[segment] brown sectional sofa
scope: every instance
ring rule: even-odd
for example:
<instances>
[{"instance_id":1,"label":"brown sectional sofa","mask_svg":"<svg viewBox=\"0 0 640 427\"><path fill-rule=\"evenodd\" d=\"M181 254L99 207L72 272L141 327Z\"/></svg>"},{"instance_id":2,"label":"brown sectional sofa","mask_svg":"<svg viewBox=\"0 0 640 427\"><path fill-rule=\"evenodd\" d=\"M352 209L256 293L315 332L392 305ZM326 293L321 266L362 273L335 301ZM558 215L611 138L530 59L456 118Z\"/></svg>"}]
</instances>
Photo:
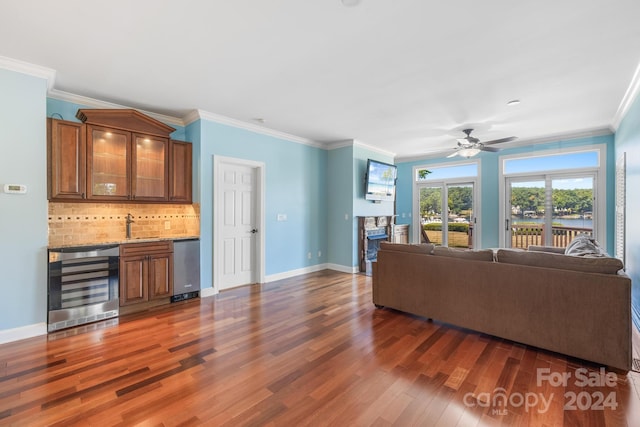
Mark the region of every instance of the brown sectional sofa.
<instances>
[{"instance_id":1,"label":"brown sectional sofa","mask_svg":"<svg viewBox=\"0 0 640 427\"><path fill-rule=\"evenodd\" d=\"M414 245L383 243L378 253L377 262L373 263L373 301L376 306L387 307L593 362L624 371L631 370L631 280L620 270L621 262L613 258L589 258L553 253L558 250L536 247L529 250L488 250L464 251L430 245Z\"/></svg>"}]
</instances>

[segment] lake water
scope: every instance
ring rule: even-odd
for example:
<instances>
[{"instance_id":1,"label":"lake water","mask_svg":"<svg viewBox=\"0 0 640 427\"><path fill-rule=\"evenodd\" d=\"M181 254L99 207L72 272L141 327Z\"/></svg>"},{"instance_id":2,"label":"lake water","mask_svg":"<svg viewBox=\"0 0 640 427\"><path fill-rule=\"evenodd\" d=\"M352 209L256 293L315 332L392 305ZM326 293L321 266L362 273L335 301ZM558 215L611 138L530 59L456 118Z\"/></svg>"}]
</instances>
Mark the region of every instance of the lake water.
<instances>
[{"instance_id":1,"label":"lake water","mask_svg":"<svg viewBox=\"0 0 640 427\"><path fill-rule=\"evenodd\" d=\"M553 223L558 224L569 227L584 228L593 228L593 220L580 218L575 219L559 218L553 218ZM544 218L528 218L514 217L513 215L511 219L513 224L522 223L544 223Z\"/></svg>"}]
</instances>

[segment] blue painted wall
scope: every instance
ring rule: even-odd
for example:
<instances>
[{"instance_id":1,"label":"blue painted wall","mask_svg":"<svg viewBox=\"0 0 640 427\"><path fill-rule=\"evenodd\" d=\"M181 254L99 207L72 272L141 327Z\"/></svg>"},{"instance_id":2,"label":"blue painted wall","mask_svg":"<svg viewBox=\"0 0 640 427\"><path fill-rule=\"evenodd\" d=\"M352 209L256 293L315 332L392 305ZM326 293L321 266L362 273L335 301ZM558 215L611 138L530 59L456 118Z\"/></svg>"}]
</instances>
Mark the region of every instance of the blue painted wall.
<instances>
[{"instance_id":1,"label":"blue painted wall","mask_svg":"<svg viewBox=\"0 0 640 427\"><path fill-rule=\"evenodd\" d=\"M202 276L204 286L212 286L213 235L213 159L215 155L264 162L266 171L265 230L266 246L265 272L267 276L299 269L327 262L327 219L326 215L327 197L327 151L317 148L205 120L201 120L188 126L187 134L195 136L199 131L199 141L196 146L199 151L200 179L197 191L201 206L201 256L203 269ZM287 220L278 222L276 214L287 214ZM306 256L310 251L311 259Z\"/></svg>"},{"instance_id":2,"label":"blue painted wall","mask_svg":"<svg viewBox=\"0 0 640 427\"><path fill-rule=\"evenodd\" d=\"M331 150L328 153L327 179L328 185L328 207L327 211L328 229L328 263L347 268L353 267L352 255L354 242L350 237L353 229L353 202L354 196L353 173L353 145Z\"/></svg>"},{"instance_id":3,"label":"blue painted wall","mask_svg":"<svg viewBox=\"0 0 640 427\"><path fill-rule=\"evenodd\" d=\"M47 292L47 257L46 250L48 241L46 175L46 80L0 69L0 147L3 153L0 157L0 184L14 183L27 185L28 192L22 195L0 194L0 293L0 330L40 324L46 322Z\"/></svg>"},{"instance_id":4,"label":"blue painted wall","mask_svg":"<svg viewBox=\"0 0 640 427\"><path fill-rule=\"evenodd\" d=\"M626 153L626 241L625 253L627 274L632 278L632 297L633 319L636 326L640 329L640 222L637 217L640 207L640 193L636 187L640 182L640 97L637 97L626 115L623 119L616 133L615 142L616 160L622 153Z\"/></svg>"},{"instance_id":5,"label":"blue painted wall","mask_svg":"<svg viewBox=\"0 0 640 427\"><path fill-rule=\"evenodd\" d=\"M582 148L597 144L605 144L607 148L605 171L606 175L607 233L607 241L602 243L606 245L609 254L614 252L615 195L615 148L613 135L599 136L560 141L502 150L497 153L483 152L476 157L480 160L481 210L481 237L480 248L500 247L499 236L499 216L500 212L499 199L499 160L501 155L526 154L532 154L548 150L576 148ZM397 210L399 214L398 223L411 224L411 219L408 215L412 208L412 184L413 180L412 171L414 166L418 166L460 161L453 159L432 159L398 163L399 173L397 198L398 202Z\"/></svg>"}]
</instances>

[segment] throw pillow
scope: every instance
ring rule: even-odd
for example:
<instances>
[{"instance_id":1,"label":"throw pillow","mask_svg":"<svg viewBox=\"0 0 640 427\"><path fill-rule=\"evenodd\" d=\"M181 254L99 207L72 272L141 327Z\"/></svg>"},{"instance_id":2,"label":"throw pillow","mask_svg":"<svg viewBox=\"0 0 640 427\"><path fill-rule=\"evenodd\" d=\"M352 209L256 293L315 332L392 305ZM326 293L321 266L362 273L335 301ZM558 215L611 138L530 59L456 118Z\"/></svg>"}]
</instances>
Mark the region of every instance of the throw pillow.
<instances>
[{"instance_id":1,"label":"throw pillow","mask_svg":"<svg viewBox=\"0 0 640 427\"><path fill-rule=\"evenodd\" d=\"M588 235L578 235L568 245L565 250L565 255L582 256L601 257L608 256L604 250L595 239Z\"/></svg>"}]
</instances>

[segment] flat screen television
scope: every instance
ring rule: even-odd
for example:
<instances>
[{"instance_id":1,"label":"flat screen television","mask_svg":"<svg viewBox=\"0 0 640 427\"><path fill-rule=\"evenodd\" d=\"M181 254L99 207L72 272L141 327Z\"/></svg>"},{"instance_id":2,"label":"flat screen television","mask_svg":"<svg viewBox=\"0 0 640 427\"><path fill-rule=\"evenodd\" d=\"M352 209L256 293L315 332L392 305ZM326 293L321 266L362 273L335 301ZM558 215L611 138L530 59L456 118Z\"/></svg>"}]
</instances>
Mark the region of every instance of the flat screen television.
<instances>
[{"instance_id":1,"label":"flat screen television","mask_svg":"<svg viewBox=\"0 0 640 427\"><path fill-rule=\"evenodd\" d=\"M397 172L397 167L394 165L377 161L372 159L368 159L367 164L365 180L365 199L375 201L395 201L395 195Z\"/></svg>"}]
</instances>

